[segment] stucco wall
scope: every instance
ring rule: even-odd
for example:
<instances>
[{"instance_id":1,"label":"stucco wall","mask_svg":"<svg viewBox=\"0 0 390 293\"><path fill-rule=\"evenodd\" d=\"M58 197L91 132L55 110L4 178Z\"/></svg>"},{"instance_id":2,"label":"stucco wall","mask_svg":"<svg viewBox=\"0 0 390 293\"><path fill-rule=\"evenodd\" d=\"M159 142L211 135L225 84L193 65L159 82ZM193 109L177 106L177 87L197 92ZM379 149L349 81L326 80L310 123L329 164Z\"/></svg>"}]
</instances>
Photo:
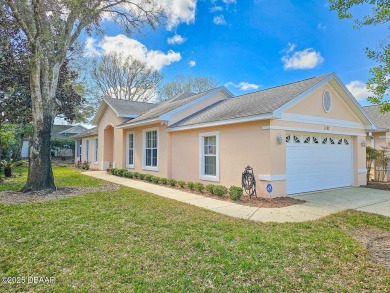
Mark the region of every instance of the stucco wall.
<instances>
[{"instance_id":1,"label":"stucco wall","mask_svg":"<svg viewBox=\"0 0 390 293\"><path fill-rule=\"evenodd\" d=\"M259 174L265 173L269 174L271 167L269 152L270 147L269 136L269 130L264 130L263 127L269 125L269 121L256 121L258 122L242 123L238 124L212 127L183 131L179 131L171 132L172 140L172 177L177 180L189 181L224 185L228 187L232 185L241 186L241 176L246 166L250 165L254 170L255 176L257 180ZM220 182L208 181L200 179L200 139L199 134L207 132L219 132L220 172ZM264 192L258 187L258 193Z\"/></svg>"}]
</instances>

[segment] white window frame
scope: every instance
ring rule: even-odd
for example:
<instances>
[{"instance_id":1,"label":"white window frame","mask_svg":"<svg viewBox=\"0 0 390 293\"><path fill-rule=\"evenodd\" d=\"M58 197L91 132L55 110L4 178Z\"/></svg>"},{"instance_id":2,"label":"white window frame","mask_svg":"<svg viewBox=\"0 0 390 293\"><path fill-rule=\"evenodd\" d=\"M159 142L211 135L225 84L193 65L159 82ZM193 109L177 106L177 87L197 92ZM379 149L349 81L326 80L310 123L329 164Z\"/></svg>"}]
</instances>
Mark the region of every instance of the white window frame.
<instances>
[{"instance_id":1,"label":"white window frame","mask_svg":"<svg viewBox=\"0 0 390 293\"><path fill-rule=\"evenodd\" d=\"M79 161L82 162L82 139L79 139L78 142L78 156L77 156Z\"/></svg>"},{"instance_id":2,"label":"white window frame","mask_svg":"<svg viewBox=\"0 0 390 293\"><path fill-rule=\"evenodd\" d=\"M160 141L159 133L159 129L160 128L157 127L153 128L143 129L143 148L142 146L143 152L142 163L142 167L144 170L159 171L159 156L160 158L159 149L159 139ZM157 131L157 166L146 166L146 132Z\"/></svg>"},{"instance_id":3,"label":"white window frame","mask_svg":"<svg viewBox=\"0 0 390 293\"><path fill-rule=\"evenodd\" d=\"M98 137L94 138L94 160L95 164L98 164Z\"/></svg>"},{"instance_id":4,"label":"white window frame","mask_svg":"<svg viewBox=\"0 0 390 293\"><path fill-rule=\"evenodd\" d=\"M219 182L220 180L220 158L219 147L219 131L214 131L216 132L210 132L200 133L199 136L199 177L201 180ZM206 175L204 171L205 167L204 160L204 137L209 137L211 136L215 136L216 138L216 175L214 176L210 175Z\"/></svg>"},{"instance_id":5,"label":"white window frame","mask_svg":"<svg viewBox=\"0 0 390 293\"><path fill-rule=\"evenodd\" d=\"M135 132L133 131L128 131L126 135L126 167L134 169L135 165ZM133 164L129 164L129 136L132 135L133 135Z\"/></svg>"},{"instance_id":6,"label":"white window frame","mask_svg":"<svg viewBox=\"0 0 390 293\"><path fill-rule=\"evenodd\" d=\"M85 147L86 146L85 148L86 150L86 161L89 162L89 139L86 139Z\"/></svg>"}]
</instances>

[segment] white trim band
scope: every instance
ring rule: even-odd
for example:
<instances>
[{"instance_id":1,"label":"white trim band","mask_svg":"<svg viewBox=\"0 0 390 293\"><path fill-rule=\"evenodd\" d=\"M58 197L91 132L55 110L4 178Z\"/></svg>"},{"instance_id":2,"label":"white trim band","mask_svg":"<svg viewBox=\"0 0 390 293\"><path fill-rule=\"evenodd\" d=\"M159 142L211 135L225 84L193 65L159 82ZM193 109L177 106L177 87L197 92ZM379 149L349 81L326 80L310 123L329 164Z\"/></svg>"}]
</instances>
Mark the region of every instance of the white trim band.
<instances>
[{"instance_id":1,"label":"white trim band","mask_svg":"<svg viewBox=\"0 0 390 293\"><path fill-rule=\"evenodd\" d=\"M284 174L280 175L259 175L259 180L264 181L282 181L286 180L286 175Z\"/></svg>"},{"instance_id":2,"label":"white trim band","mask_svg":"<svg viewBox=\"0 0 390 293\"><path fill-rule=\"evenodd\" d=\"M362 134L350 132L334 131L323 130L319 129L299 128L294 127L276 126L263 126L262 129L265 130L270 130L268 129L275 130L280 130L295 131L302 132L319 133L332 134L339 135L358 136L362 137L366 137L366 134Z\"/></svg>"}]
</instances>

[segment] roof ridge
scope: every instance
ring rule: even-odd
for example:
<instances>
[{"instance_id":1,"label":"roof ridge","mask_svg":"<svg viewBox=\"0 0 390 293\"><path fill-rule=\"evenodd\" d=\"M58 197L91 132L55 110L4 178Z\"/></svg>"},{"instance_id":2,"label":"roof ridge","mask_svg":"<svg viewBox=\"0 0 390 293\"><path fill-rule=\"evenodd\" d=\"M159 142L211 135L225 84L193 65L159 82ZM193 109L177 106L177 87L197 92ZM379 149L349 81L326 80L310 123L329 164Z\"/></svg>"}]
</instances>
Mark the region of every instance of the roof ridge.
<instances>
[{"instance_id":1,"label":"roof ridge","mask_svg":"<svg viewBox=\"0 0 390 293\"><path fill-rule=\"evenodd\" d=\"M130 102L138 103L149 104L155 104L155 103L143 101L136 101L132 100L120 99L108 97L103 97L104 100L113 100L117 101Z\"/></svg>"},{"instance_id":2,"label":"roof ridge","mask_svg":"<svg viewBox=\"0 0 390 293\"><path fill-rule=\"evenodd\" d=\"M298 83L310 80L316 78L328 76L332 74L334 72L323 75L317 76L316 76L300 80L293 82L291 82L275 86L263 89L256 91L251 92L236 96L234 97L236 98L260 92L277 88L290 85L297 83Z\"/></svg>"}]
</instances>

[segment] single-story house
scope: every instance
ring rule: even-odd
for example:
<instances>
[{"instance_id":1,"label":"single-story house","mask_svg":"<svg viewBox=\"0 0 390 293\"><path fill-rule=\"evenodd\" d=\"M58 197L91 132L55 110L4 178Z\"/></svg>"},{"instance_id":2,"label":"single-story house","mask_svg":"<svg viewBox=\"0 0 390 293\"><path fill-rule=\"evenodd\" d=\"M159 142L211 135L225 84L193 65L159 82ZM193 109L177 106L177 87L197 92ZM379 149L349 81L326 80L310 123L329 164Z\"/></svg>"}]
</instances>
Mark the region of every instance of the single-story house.
<instances>
[{"instance_id":1,"label":"single-story house","mask_svg":"<svg viewBox=\"0 0 390 293\"><path fill-rule=\"evenodd\" d=\"M370 129L367 133L366 142L367 140L367 146L370 146L379 150L383 148L390 148L390 112L382 113L381 114L379 106L375 105L371 106L366 106L362 108L367 112L369 116L374 122L376 126L376 129ZM385 181L390 181L390 176L386 175L385 177ZM390 167L388 167L386 171L390 171ZM390 156L390 152L388 152L387 155ZM372 178L375 176L372 174Z\"/></svg>"},{"instance_id":2,"label":"single-story house","mask_svg":"<svg viewBox=\"0 0 390 293\"><path fill-rule=\"evenodd\" d=\"M53 125L52 132L52 139L58 139L65 138L69 139L73 136L84 132L86 129L84 126L80 125ZM23 143L21 151L21 157L26 159L29 155L29 139L27 138L23 140ZM68 149L55 150L55 156L74 156L73 152L71 148L66 148Z\"/></svg>"},{"instance_id":3,"label":"single-story house","mask_svg":"<svg viewBox=\"0 0 390 293\"><path fill-rule=\"evenodd\" d=\"M252 167L256 178L258 195L275 197L348 186L366 185L366 130L376 128L373 122L335 73L329 74L242 95L235 96L223 86L199 94L187 93L157 104L153 104L111 99L104 99L93 121L96 126L93 130L76 136L78 153L76 159L91 161L91 168L105 170L112 166L179 180L216 184L241 186L241 175L247 165ZM265 189L269 183L274 189L269 195Z\"/></svg>"}]
</instances>

